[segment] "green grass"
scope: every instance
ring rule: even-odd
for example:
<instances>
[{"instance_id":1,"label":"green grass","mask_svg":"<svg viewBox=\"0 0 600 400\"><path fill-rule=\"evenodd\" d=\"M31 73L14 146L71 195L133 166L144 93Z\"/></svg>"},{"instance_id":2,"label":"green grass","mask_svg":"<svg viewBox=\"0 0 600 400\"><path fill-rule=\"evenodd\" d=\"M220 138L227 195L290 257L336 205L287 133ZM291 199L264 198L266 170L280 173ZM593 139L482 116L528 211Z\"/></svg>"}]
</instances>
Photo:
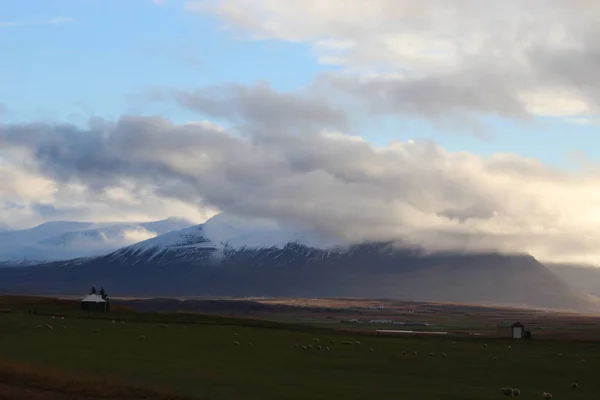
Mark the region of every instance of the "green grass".
<instances>
[{"instance_id":1,"label":"green grass","mask_svg":"<svg viewBox=\"0 0 600 400\"><path fill-rule=\"evenodd\" d=\"M454 345L451 338L418 338L374 337L276 324L197 316L125 313L109 315L126 319L126 324L87 318L74 318L78 313L74 312L63 321L44 315L1 313L0 318L0 358L50 365L65 371L83 372L118 378L137 385L152 385L184 395L200 396L210 399L379 399L429 399L482 400L500 398L500 387L512 385L521 389L524 399L539 399L541 391L549 391L558 399L592 399L600 392L600 382L596 377L600 362L600 343L566 342L536 340L517 342L487 339L488 347L483 346L484 341L459 339ZM295 349L294 344L311 344L314 337L320 338L320 345L332 347L330 352ZM342 340L360 340L362 345L341 345ZM37 329L36 325L53 324L53 330ZM419 356L400 355L402 351L419 351ZM574 391L569 388L572 381L579 381L580 388ZM169 328L159 328L159 321L167 321ZM186 321L187 330L182 325L173 321ZM440 352L447 352L448 358L441 358ZM146 340L138 340L138 335L146 335ZM232 345L236 339L241 346Z\"/></svg>"}]
</instances>

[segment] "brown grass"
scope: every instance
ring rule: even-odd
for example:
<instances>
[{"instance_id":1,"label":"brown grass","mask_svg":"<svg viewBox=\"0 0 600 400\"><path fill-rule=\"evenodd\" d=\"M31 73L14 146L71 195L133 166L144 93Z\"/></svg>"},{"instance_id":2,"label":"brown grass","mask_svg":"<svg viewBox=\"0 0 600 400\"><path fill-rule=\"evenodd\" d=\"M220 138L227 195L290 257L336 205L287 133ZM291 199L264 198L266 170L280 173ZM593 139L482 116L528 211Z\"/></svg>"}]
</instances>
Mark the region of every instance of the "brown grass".
<instances>
[{"instance_id":1,"label":"brown grass","mask_svg":"<svg viewBox=\"0 0 600 400\"><path fill-rule=\"evenodd\" d=\"M15 362L0 359L0 400L74 400L78 399L99 400L115 399L140 400L189 400L193 398L174 395L150 388L142 388L133 386L111 379L105 379L79 374L66 373L49 367Z\"/></svg>"}]
</instances>

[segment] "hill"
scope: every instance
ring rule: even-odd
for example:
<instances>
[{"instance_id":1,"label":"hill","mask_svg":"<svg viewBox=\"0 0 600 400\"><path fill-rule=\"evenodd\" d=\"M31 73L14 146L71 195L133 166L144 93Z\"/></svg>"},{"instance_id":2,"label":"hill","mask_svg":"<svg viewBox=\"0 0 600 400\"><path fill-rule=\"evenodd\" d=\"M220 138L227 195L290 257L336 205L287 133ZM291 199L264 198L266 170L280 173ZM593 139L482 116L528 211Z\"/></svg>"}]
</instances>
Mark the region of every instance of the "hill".
<instances>
[{"instance_id":1,"label":"hill","mask_svg":"<svg viewBox=\"0 0 600 400\"><path fill-rule=\"evenodd\" d=\"M281 248L232 248L216 245L202 235L202 230L197 227L182 231L177 235L170 233L162 237L124 248L105 256L19 268L0 268L0 292L85 294L91 285L109 287L111 295L144 296L234 296L321 297L362 297L395 298L408 300L483 303L584 310L590 305L566 284L531 256L521 255L445 253L427 253L419 249L400 248L390 243L365 243L344 248L320 249L296 243L289 243Z\"/></svg>"}]
</instances>

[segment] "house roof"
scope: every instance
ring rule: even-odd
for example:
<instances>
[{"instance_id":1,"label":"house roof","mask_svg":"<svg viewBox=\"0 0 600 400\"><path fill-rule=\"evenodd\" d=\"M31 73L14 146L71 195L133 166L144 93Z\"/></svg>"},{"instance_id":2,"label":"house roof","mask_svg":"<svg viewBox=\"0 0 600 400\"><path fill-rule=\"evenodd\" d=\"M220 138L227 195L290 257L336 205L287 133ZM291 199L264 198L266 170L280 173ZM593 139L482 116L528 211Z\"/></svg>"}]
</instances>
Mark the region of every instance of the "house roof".
<instances>
[{"instance_id":1,"label":"house roof","mask_svg":"<svg viewBox=\"0 0 600 400\"><path fill-rule=\"evenodd\" d=\"M100 303L104 303L106 302L101 296L94 294L90 294L81 300L81 302L87 302Z\"/></svg>"},{"instance_id":2,"label":"house roof","mask_svg":"<svg viewBox=\"0 0 600 400\"><path fill-rule=\"evenodd\" d=\"M502 321L497 325L500 327L511 327L516 325L517 326L523 326L520 322L516 321Z\"/></svg>"}]
</instances>

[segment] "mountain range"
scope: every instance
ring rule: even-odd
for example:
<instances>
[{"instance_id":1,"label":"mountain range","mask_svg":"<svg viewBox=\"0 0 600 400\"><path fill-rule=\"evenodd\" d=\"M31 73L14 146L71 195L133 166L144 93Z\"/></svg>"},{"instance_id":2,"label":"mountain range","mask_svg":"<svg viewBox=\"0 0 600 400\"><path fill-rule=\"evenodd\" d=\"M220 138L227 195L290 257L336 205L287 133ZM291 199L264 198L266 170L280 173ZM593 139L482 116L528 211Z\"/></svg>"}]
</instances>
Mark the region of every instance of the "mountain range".
<instances>
[{"instance_id":1,"label":"mountain range","mask_svg":"<svg viewBox=\"0 0 600 400\"><path fill-rule=\"evenodd\" d=\"M78 223L45 224L32 230L2 233L22 245L25 240L35 241L35 248L67 248L66 256L74 254L70 243L78 243L79 238L104 241L104 237L121 237L124 230L138 227L156 235L151 238L97 255L25 266L0 269L0 291L5 293L74 294L85 293L92 285L108 287L112 296L235 296L322 297L360 297L399 298L409 300L440 301L588 310L593 306L585 296L531 256L488 253L471 254L456 252L431 253L419 248L403 246L392 242L370 242L348 245L341 240L308 230L282 226L271 221L242 219L220 213L203 224L190 226L184 221L171 219L152 223L98 226ZM99 251L103 246L89 247ZM182 229L168 230L183 225Z\"/></svg>"}]
</instances>

